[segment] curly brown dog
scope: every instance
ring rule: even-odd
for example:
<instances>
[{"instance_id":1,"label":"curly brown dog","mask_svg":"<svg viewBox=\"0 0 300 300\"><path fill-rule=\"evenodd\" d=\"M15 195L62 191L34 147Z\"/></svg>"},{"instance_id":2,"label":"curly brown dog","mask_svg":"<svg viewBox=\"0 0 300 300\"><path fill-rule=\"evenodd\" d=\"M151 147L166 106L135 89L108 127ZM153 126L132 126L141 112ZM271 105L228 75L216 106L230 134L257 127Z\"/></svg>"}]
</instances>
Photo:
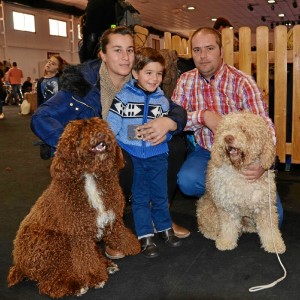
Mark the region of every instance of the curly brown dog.
<instances>
[{"instance_id":1,"label":"curly brown dog","mask_svg":"<svg viewBox=\"0 0 300 300\"><path fill-rule=\"evenodd\" d=\"M211 159L208 164L206 182L206 193L197 201L197 217L199 230L207 238L215 240L216 246L219 250L231 250L237 246L237 241L242 232L257 232L260 238L262 246L267 252L275 253L274 243L279 254L285 252L285 245L278 227L278 216L276 204L276 188L274 172L269 170L254 182L248 182L240 172L241 169L254 162L259 162L264 169L268 170L273 164L275 157L275 148L271 132L263 117L245 111L244 113L231 113L223 117L214 137L214 142L211 153Z\"/></svg>"},{"instance_id":2,"label":"curly brown dog","mask_svg":"<svg viewBox=\"0 0 300 300\"><path fill-rule=\"evenodd\" d=\"M8 276L9 287L14 285L26 278L37 282L40 293L54 298L58 298L68 295L82 295L90 288L102 288L108 279L108 275L118 271L118 266L104 257L96 243L102 239L111 248L120 250L127 255L134 255L140 253L140 245L136 237L123 224L123 213L125 202L118 180L119 170L124 166L124 162L121 150L117 144L113 133L106 122L97 118L73 121L66 126L59 142L51 167L52 182L33 206L30 212L21 223L14 242L13 257L14 261Z\"/></svg>"}]
</instances>

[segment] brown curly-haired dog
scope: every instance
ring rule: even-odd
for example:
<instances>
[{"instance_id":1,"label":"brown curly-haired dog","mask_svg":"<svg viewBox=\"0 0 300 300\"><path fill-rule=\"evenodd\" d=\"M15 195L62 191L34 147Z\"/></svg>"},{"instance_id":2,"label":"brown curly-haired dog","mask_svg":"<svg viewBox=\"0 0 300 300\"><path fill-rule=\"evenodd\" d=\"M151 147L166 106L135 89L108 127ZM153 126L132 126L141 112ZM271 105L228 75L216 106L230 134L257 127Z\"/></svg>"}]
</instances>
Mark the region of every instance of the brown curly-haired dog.
<instances>
[{"instance_id":1,"label":"brown curly-haired dog","mask_svg":"<svg viewBox=\"0 0 300 300\"><path fill-rule=\"evenodd\" d=\"M118 271L118 266L103 256L97 244L99 240L103 239L107 245L114 249L118 249L127 255L134 255L140 253L140 245L136 237L123 224L123 213L125 202L118 180L119 170L124 166L124 162L121 150L117 144L115 138L106 121L96 118L91 119L72 121L66 127L58 144L56 153L51 166L52 182L33 206L30 212L22 222L16 236L13 253L14 263L10 270L8 277L8 283L11 287L26 278L37 282L41 294L46 294L54 298L58 298L68 295L81 295L91 288L103 287L108 279L108 275Z\"/></svg>"},{"instance_id":2,"label":"brown curly-haired dog","mask_svg":"<svg viewBox=\"0 0 300 300\"><path fill-rule=\"evenodd\" d=\"M278 253L285 253L285 245L278 227L278 216L276 204L276 191L275 176L273 171L265 172L260 178L253 182L248 182L240 172L241 169L254 162L259 162L264 169L269 169L273 164L275 157L275 148L270 129L263 118L258 115L247 112L231 113L223 117L217 129L211 153L211 159L208 164L206 182L206 193L197 201L197 218L199 230L207 238L215 240L216 247L220 250L230 250L236 248L238 238L242 232L257 232L260 238L262 246L267 252L275 252L272 236Z\"/></svg>"}]
</instances>

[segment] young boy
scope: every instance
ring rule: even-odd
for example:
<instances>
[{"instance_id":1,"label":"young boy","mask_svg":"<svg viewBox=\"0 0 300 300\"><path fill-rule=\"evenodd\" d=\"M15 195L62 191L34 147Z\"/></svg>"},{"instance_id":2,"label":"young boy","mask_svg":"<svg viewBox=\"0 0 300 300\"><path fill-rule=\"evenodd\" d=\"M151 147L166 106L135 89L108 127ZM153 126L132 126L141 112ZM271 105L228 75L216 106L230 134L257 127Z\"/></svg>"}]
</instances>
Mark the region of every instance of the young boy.
<instances>
[{"instance_id":1,"label":"young boy","mask_svg":"<svg viewBox=\"0 0 300 300\"><path fill-rule=\"evenodd\" d=\"M168 151L168 141L171 137L170 132L165 141L157 145L153 145L143 140L143 136L139 132L139 126L153 119L166 115L169 109L169 101L164 95L159 86L161 83L164 70L164 59L160 53L156 50L151 48L144 48L137 51L133 68L132 73L135 79L128 82L116 96L108 113L107 120L115 134L121 148L131 156L134 168L134 172L132 190L132 206L136 232L140 241L142 248L142 253L148 258L156 257L160 254L157 246L154 242L154 225L160 238L164 240L167 245L171 247L177 247L181 245L181 240L174 235L171 218L169 213L167 189Z\"/></svg>"}]
</instances>

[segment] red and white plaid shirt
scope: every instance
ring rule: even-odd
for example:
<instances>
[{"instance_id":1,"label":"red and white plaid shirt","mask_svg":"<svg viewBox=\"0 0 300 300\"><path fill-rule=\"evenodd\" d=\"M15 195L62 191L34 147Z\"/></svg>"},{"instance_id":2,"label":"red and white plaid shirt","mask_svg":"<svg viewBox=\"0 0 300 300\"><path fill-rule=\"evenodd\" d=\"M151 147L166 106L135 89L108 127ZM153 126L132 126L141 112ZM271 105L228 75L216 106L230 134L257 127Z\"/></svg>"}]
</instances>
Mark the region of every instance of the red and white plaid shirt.
<instances>
[{"instance_id":1,"label":"red and white plaid shirt","mask_svg":"<svg viewBox=\"0 0 300 300\"><path fill-rule=\"evenodd\" d=\"M242 111L246 110L260 115L264 118L271 129L276 142L274 126L271 119L268 116L267 108L263 100L261 92L253 78L233 67L224 63L220 67L212 77L209 82L200 74L197 68L182 74L178 80L177 84L172 96L172 100L179 105L186 109L188 116L187 124L184 130L189 131L194 131L195 139L200 146L210 151L213 143L213 133L205 126L204 119L204 112L208 110L216 112L221 115L225 115L231 112Z\"/></svg>"}]
</instances>

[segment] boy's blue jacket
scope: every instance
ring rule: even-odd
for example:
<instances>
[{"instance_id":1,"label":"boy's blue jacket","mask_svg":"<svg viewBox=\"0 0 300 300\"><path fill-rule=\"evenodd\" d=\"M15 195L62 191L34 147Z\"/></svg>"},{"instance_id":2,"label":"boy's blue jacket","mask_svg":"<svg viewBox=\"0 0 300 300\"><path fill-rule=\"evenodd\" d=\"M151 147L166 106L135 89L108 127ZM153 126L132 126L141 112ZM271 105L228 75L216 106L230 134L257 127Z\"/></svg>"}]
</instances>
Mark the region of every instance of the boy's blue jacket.
<instances>
[{"instance_id":1,"label":"boy's blue jacket","mask_svg":"<svg viewBox=\"0 0 300 300\"><path fill-rule=\"evenodd\" d=\"M130 154L140 158L146 158L169 152L168 151L168 142L171 138L171 134L167 133L167 139L159 145L152 146L151 143L144 141L141 139L133 139L129 138L130 133L129 133L131 126L144 124L156 118L168 115L169 107L170 107L169 100L165 97L163 92L159 87L153 92L146 92L144 91L136 85L136 80L131 80L130 82L126 83L120 92L115 97L107 117L107 120L117 139L120 146Z\"/></svg>"}]
</instances>

